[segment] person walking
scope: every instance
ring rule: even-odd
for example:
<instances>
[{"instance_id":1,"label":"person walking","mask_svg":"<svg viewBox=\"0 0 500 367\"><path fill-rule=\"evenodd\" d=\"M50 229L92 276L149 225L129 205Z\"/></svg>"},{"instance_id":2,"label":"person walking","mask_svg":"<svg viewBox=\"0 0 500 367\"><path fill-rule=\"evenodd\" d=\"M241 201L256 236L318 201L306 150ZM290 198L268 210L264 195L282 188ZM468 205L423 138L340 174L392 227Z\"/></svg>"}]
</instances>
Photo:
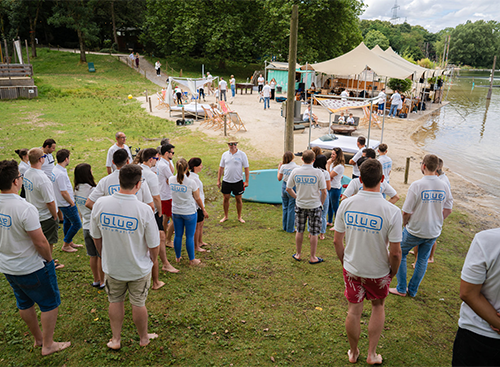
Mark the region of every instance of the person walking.
<instances>
[{"instance_id":1,"label":"person walking","mask_svg":"<svg viewBox=\"0 0 500 367\"><path fill-rule=\"evenodd\" d=\"M281 195L282 201L282 208L283 212L282 219L282 227L285 232L293 233L295 229L294 223L295 221L295 199L288 193L286 189L288 180L292 171L300 166L293 162L294 158L294 154L289 151L284 153L282 161L278 167L278 172L277 177L278 181L282 181L282 191ZM296 188L291 188L294 190Z\"/></svg>"}]
</instances>

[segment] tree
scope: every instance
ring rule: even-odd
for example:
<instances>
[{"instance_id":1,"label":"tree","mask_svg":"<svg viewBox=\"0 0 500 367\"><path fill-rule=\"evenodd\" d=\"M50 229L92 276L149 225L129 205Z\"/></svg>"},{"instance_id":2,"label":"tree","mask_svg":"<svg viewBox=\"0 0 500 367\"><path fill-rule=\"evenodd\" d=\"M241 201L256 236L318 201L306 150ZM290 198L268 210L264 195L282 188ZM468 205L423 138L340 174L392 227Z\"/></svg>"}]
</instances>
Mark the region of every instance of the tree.
<instances>
[{"instance_id":1,"label":"tree","mask_svg":"<svg viewBox=\"0 0 500 367\"><path fill-rule=\"evenodd\" d=\"M383 49L383 50L388 49L390 45L389 41L385 35L381 32L376 30L370 30L366 35L364 39L364 42L367 47L371 49L377 45Z\"/></svg>"},{"instance_id":2,"label":"tree","mask_svg":"<svg viewBox=\"0 0 500 367\"><path fill-rule=\"evenodd\" d=\"M403 93L411 89L412 83L412 81L408 79L402 79L390 78L387 84L389 88L393 90L397 90L401 93Z\"/></svg>"}]
</instances>

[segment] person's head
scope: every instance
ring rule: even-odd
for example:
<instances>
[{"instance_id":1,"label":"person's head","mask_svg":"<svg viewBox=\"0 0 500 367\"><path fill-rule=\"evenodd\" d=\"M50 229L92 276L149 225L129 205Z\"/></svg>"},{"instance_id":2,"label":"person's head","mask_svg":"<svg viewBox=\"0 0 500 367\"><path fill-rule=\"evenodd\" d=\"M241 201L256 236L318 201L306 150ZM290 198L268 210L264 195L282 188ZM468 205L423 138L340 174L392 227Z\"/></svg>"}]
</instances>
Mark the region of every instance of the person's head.
<instances>
[{"instance_id":1,"label":"person's head","mask_svg":"<svg viewBox=\"0 0 500 367\"><path fill-rule=\"evenodd\" d=\"M124 144L126 140L126 136L125 133L121 132L117 132L115 135L115 139L116 139L118 145L122 145Z\"/></svg>"},{"instance_id":2,"label":"person's head","mask_svg":"<svg viewBox=\"0 0 500 367\"><path fill-rule=\"evenodd\" d=\"M353 114L351 113L349 113L349 117L353 117Z\"/></svg>"},{"instance_id":3,"label":"person's head","mask_svg":"<svg viewBox=\"0 0 500 367\"><path fill-rule=\"evenodd\" d=\"M234 78L234 75L231 75L231 78Z\"/></svg>"},{"instance_id":4,"label":"person's head","mask_svg":"<svg viewBox=\"0 0 500 367\"><path fill-rule=\"evenodd\" d=\"M143 150L145 149L142 149L138 151L132 162L132 164L139 164L143 163L143 157L142 159Z\"/></svg>"},{"instance_id":5,"label":"person's head","mask_svg":"<svg viewBox=\"0 0 500 367\"><path fill-rule=\"evenodd\" d=\"M439 176L443 174L443 169L442 171L444 163L442 159L440 158L438 158L438 166L436 172L437 175Z\"/></svg>"},{"instance_id":6,"label":"person's head","mask_svg":"<svg viewBox=\"0 0 500 367\"><path fill-rule=\"evenodd\" d=\"M168 145L163 145L161 148L161 155L166 159L170 160L173 158L174 154L174 149L175 147L171 144L166 144Z\"/></svg>"},{"instance_id":7,"label":"person's head","mask_svg":"<svg viewBox=\"0 0 500 367\"><path fill-rule=\"evenodd\" d=\"M21 149L16 149L15 152L19 157L21 160L26 161L28 158L28 154L29 150L25 148Z\"/></svg>"},{"instance_id":8,"label":"person's head","mask_svg":"<svg viewBox=\"0 0 500 367\"><path fill-rule=\"evenodd\" d=\"M399 91L397 90L393 91L398 94L399 94Z\"/></svg>"},{"instance_id":9,"label":"person's head","mask_svg":"<svg viewBox=\"0 0 500 367\"><path fill-rule=\"evenodd\" d=\"M325 170L326 170L326 166L327 160L325 155L321 154L317 156L313 164L313 167L318 168Z\"/></svg>"},{"instance_id":10,"label":"person's head","mask_svg":"<svg viewBox=\"0 0 500 367\"><path fill-rule=\"evenodd\" d=\"M365 148L363 151L363 156L367 158L370 158L375 159L376 157L376 153L374 149L370 148Z\"/></svg>"},{"instance_id":11,"label":"person's head","mask_svg":"<svg viewBox=\"0 0 500 367\"><path fill-rule=\"evenodd\" d=\"M378 148L379 153L382 154L382 155L387 153L388 146L386 145L388 144L383 143L379 145Z\"/></svg>"},{"instance_id":12,"label":"person's head","mask_svg":"<svg viewBox=\"0 0 500 367\"><path fill-rule=\"evenodd\" d=\"M137 186L140 181L141 183L142 175L142 168L137 165L127 164L122 167L119 172L119 176L120 188L127 191L132 190L136 187L139 189L141 185Z\"/></svg>"},{"instance_id":13,"label":"person's head","mask_svg":"<svg viewBox=\"0 0 500 367\"><path fill-rule=\"evenodd\" d=\"M0 162L0 191L4 192L9 191L14 188L16 192L21 188L22 184L22 176L19 172L18 165L15 160L5 160Z\"/></svg>"},{"instance_id":14,"label":"person's head","mask_svg":"<svg viewBox=\"0 0 500 367\"><path fill-rule=\"evenodd\" d=\"M290 151L288 151L284 153L282 161L282 164L287 164L293 161L294 157L294 154Z\"/></svg>"},{"instance_id":15,"label":"person's head","mask_svg":"<svg viewBox=\"0 0 500 367\"><path fill-rule=\"evenodd\" d=\"M316 157L321 154L322 154L322 151L320 147L316 146L314 148L313 146L311 150L313 150L311 151L315 154L315 158Z\"/></svg>"},{"instance_id":16,"label":"person's head","mask_svg":"<svg viewBox=\"0 0 500 367\"><path fill-rule=\"evenodd\" d=\"M228 142L229 151L232 153L233 153L237 151L237 147L238 141L234 139L233 139Z\"/></svg>"},{"instance_id":17,"label":"person's head","mask_svg":"<svg viewBox=\"0 0 500 367\"><path fill-rule=\"evenodd\" d=\"M95 182L95 180L93 176L90 164L86 163L80 163L75 167L74 172L74 181L75 189L78 189L79 184L88 184L92 187L96 187L97 186Z\"/></svg>"},{"instance_id":18,"label":"person's head","mask_svg":"<svg viewBox=\"0 0 500 367\"><path fill-rule=\"evenodd\" d=\"M262 77L262 74L259 74L259 77Z\"/></svg>"},{"instance_id":19,"label":"person's head","mask_svg":"<svg viewBox=\"0 0 500 367\"><path fill-rule=\"evenodd\" d=\"M223 79L224 81L223 77L220 77L221 82Z\"/></svg>"},{"instance_id":20,"label":"person's head","mask_svg":"<svg viewBox=\"0 0 500 367\"><path fill-rule=\"evenodd\" d=\"M315 87L315 83L313 81L311 84L311 87Z\"/></svg>"},{"instance_id":21,"label":"person's head","mask_svg":"<svg viewBox=\"0 0 500 367\"><path fill-rule=\"evenodd\" d=\"M191 172L195 172L195 169L199 167L202 168L202 162L201 158L196 157L192 157L188 162L189 169Z\"/></svg>"},{"instance_id":22,"label":"person's head","mask_svg":"<svg viewBox=\"0 0 500 367\"><path fill-rule=\"evenodd\" d=\"M170 139L168 138L162 138L160 144L161 146L170 144Z\"/></svg>"},{"instance_id":23,"label":"person's head","mask_svg":"<svg viewBox=\"0 0 500 367\"><path fill-rule=\"evenodd\" d=\"M305 164L312 164L314 161L316 156L314 152L311 150L305 150L302 155L302 159Z\"/></svg>"},{"instance_id":24,"label":"person's head","mask_svg":"<svg viewBox=\"0 0 500 367\"><path fill-rule=\"evenodd\" d=\"M383 175L382 165L378 160L374 159L366 159L361 165L359 169L360 171L360 182L362 182L364 188L374 188L381 182Z\"/></svg>"},{"instance_id":25,"label":"person's head","mask_svg":"<svg viewBox=\"0 0 500 367\"><path fill-rule=\"evenodd\" d=\"M43 150L40 148L33 148L29 150L28 155L31 166L34 166L38 164L38 163L43 164L45 154Z\"/></svg>"},{"instance_id":26,"label":"person's head","mask_svg":"<svg viewBox=\"0 0 500 367\"><path fill-rule=\"evenodd\" d=\"M158 154L157 150L153 148L147 148L143 150L142 151L142 162L148 165L155 166Z\"/></svg>"},{"instance_id":27,"label":"person's head","mask_svg":"<svg viewBox=\"0 0 500 367\"><path fill-rule=\"evenodd\" d=\"M128 152L124 149L119 149L113 153L113 162L118 169L119 169L125 165L126 165L129 158Z\"/></svg>"},{"instance_id":28,"label":"person's head","mask_svg":"<svg viewBox=\"0 0 500 367\"><path fill-rule=\"evenodd\" d=\"M70 156L70 151L66 149L60 149L56 154L56 159L58 164L61 164L65 162L67 158L68 160ZM69 164L69 161L68 162Z\"/></svg>"},{"instance_id":29,"label":"person's head","mask_svg":"<svg viewBox=\"0 0 500 367\"><path fill-rule=\"evenodd\" d=\"M425 171L429 171L427 172L430 173L434 174L436 171L438 167L439 162L439 158L436 155L432 154L427 154L421 163L421 169L422 173L425 173Z\"/></svg>"},{"instance_id":30,"label":"person's head","mask_svg":"<svg viewBox=\"0 0 500 367\"><path fill-rule=\"evenodd\" d=\"M184 178L189 171L188 172L189 167L187 161L183 158L181 158L177 161L176 165L177 175L177 182L182 185Z\"/></svg>"},{"instance_id":31,"label":"person's head","mask_svg":"<svg viewBox=\"0 0 500 367\"><path fill-rule=\"evenodd\" d=\"M42 148L44 152L49 154L55 151L56 147L56 143L54 139L46 139L43 144L42 147Z\"/></svg>"},{"instance_id":32,"label":"person's head","mask_svg":"<svg viewBox=\"0 0 500 367\"><path fill-rule=\"evenodd\" d=\"M334 167L340 164L341 165L345 165L345 158L342 149L338 147L337 147L332 150L332 156L334 156L334 161L333 165Z\"/></svg>"},{"instance_id":33,"label":"person's head","mask_svg":"<svg viewBox=\"0 0 500 367\"><path fill-rule=\"evenodd\" d=\"M342 113L339 115L344 116L344 112L340 112Z\"/></svg>"},{"instance_id":34,"label":"person's head","mask_svg":"<svg viewBox=\"0 0 500 367\"><path fill-rule=\"evenodd\" d=\"M361 147L365 146L366 142L366 140L363 136L359 136L361 137L358 137L357 142L358 147Z\"/></svg>"}]
</instances>

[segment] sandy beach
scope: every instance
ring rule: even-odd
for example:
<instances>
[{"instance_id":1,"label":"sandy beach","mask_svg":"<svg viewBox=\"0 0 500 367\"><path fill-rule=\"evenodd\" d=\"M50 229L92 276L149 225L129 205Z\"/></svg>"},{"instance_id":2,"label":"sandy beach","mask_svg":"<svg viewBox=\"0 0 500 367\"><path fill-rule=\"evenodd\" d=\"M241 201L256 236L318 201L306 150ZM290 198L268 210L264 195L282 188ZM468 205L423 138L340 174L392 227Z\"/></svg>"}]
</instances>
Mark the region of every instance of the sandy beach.
<instances>
[{"instance_id":1,"label":"sandy beach","mask_svg":"<svg viewBox=\"0 0 500 367\"><path fill-rule=\"evenodd\" d=\"M220 130L215 131L200 124L201 120L195 121L193 125L178 128L185 128L200 131L210 136L219 138L222 143L230 137L236 137L240 142L240 148L251 156L258 157L265 157L276 162L277 167L285 150L283 141L285 126L285 120L281 115L281 104L271 100L270 109L263 110L263 103L258 103L258 96L255 91L253 94L237 94L235 98L228 98L229 105L232 110L238 112L246 127L247 131L242 130L238 131L228 130L228 137ZM388 155L393 161L390 183L397 191L400 196L405 196L410 183L422 177L419 164L424 155L428 153L418 147L413 138L414 134L420 129L428 115L423 114L419 115L412 114L410 119L386 118L382 141L388 145ZM445 171L451 183L454 200L454 208L469 214L476 219L477 231L500 226L500 214L487 206L491 196L480 188L464 179L459 172L453 172L447 169L445 161ZM172 112L172 118L166 108L158 109L158 98L151 95L152 115L173 121L181 118L180 112ZM302 133L294 133L294 152L299 152L306 149L309 139L309 127ZM324 125L329 122L329 113L323 107L314 105L313 112ZM310 130L312 141L328 133L328 126ZM407 156L410 158L410 168L408 184L404 184L404 174ZM370 139L381 140L381 129L371 127ZM358 128L352 136L367 136L368 130L366 125ZM149 113L149 105L144 97L137 97L143 106ZM345 175L350 176L352 172L352 166L346 165ZM353 109L354 116L362 116L361 109ZM207 103L216 103L213 95L207 97ZM301 161L298 156L295 161L301 165ZM302 105L303 112L307 105ZM436 112L439 106L434 106Z\"/></svg>"}]
</instances>

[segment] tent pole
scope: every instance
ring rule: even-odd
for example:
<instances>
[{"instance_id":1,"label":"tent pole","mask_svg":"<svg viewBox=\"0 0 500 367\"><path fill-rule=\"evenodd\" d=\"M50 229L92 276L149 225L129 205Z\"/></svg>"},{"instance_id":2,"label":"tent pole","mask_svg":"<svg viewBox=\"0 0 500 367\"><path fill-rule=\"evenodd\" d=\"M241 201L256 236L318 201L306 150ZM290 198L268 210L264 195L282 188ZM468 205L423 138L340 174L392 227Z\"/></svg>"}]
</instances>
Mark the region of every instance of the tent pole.
<instances>
[{"instance_id":1,"label":"tent pole","mask_svg":"<svg viewBox=\"0 0 500 367\"><path fill-rule=\"evenodd\" d=\"M305 95L305 102L307 102L307 87L308 75L308 71L307 67L308 63L306 61L306 66L305 81L304 85L305 91L304 89ZM311 99L311 103L312 105L312 101ZM311 108L312 110L312 107Z\"/></svg>"},{"instance_id":2,"label":"tent pole","mask_svg":"<svg viewBox=\"0 0 500 367\"><path fill-rule=\"evenodd\" d=\"M310 144L311 140L311 136L312 124L311 125L313 111L312 108L313 103L312 98L313 100L314 96L311 97L311 102L310 107L311 105L311 110L309 116L309 131L308 144L307 149L311 149Z\"/></svg>"},{"instance_id":3,"label":"tent pole","mask_svg":"<svg viewBox=\"0 0 500 367\"><path fill-rule=\"evenodd\" d=\"M357 84L356 93L356 97L359 93L359 78L360 80L359 76L360 76L358 73L357 78Z\"/></svg>"},{"instance_id":4,"label":"tent pole","mask_svg":"<svg viewBox=\"0 0 500 367\"><path fill-rule=\"evenodd\" d=\"M368 131L367 146L370 147L369 143L370 143L371 124L372 118L372 110L373 100L371 100L370 103L370 109L369 122Z\"/></svg>"},{"instance_id":5,"label":"tent pole","mask_svg":"<svg viewBox=\"0 0 500 367\"><path fill-rule=\"evenodd\" d=\"M407 117L408 119L411 114L412 106L413 94L411 90L410 95L410 106L409 110L410 110L407 115L408 115ZM413 81L412 86L414 82L415 83L416 76L416 72L414 72L413 75Z\"/></svg>"},{"instance_id":6,"label":"tent pole","mask_svg":"<svg viewBox=\"0 0 500 367\"><path fill-rule=\"evenodd\" d=\"M366 97L366 88L367 90L366 86L367 74L368 68L366 64L365 67L364 73L365 71L364 80L364 84L363 91L365 91L365 93L363 93L365 99Z\"/></svg>"},{"instance_id":7,"label":"tent pole","mask_svg":"<svg viewBox=\"0 0 500 367\"><path fill-rule=\"evenodd\" d=\"M422 91L421 96L422 94L421 101L419 112L421 113L425 97L425 88L427 76L427 72L424 72L424 86L422 87Z\"/></svg>"},{"instance_id":8,"label":"tent pole","mask_svg":"<svg viewBox=\"0 0 500 367\"><path fill-rule=\"evenodd\" d=\"M382 130L381 133L381 144L383 141L383 136L385 124L385 119L387 103L387 93L385 96L384 107L382 112L383 112ZM385 79L384 90L387 83L387 76Z\"/></svg>"}]
</instances>

